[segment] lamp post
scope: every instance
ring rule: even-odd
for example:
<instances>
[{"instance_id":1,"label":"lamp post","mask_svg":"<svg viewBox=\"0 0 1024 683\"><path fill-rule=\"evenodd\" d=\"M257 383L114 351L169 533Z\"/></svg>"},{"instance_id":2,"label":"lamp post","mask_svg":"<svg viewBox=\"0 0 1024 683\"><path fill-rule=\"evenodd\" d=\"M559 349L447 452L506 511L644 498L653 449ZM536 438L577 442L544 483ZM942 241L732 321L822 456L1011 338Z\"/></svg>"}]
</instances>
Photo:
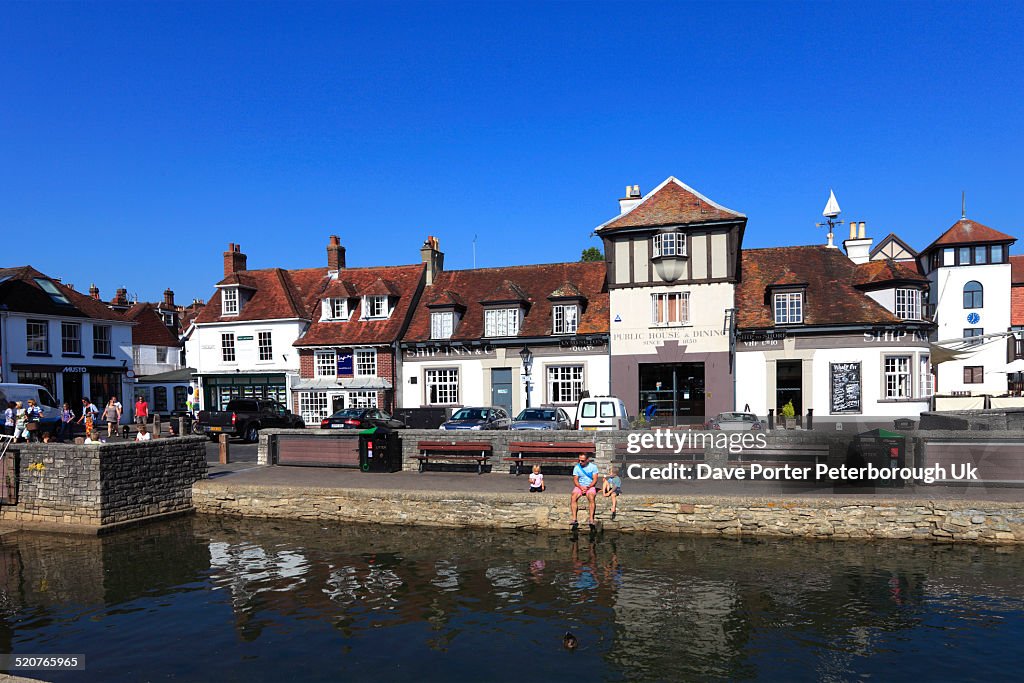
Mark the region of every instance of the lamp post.
<instances>
[{"instance_id":1,"label":"lamp post","mask_svg":"<svg viewBox=\"0 0 1024 683\"><path fill-rule=\"evenodd\" d=\"M526 387L526 408L530 408L531 404L530 395L531 397L532 381L531 375L533 360L533 355L527 346L524 346L519 354L522 361L523 369L523 376Z\"/></svg>"}]
</instances>

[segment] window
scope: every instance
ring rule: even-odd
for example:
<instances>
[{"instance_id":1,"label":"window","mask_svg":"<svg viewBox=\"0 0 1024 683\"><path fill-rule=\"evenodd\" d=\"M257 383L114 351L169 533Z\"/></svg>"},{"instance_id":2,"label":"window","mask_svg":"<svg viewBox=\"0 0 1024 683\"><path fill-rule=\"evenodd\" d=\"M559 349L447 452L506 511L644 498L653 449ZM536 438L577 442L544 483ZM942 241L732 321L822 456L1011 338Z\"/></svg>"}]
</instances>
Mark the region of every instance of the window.
<instances>
[{"instance_id":1,"label":"window","mask_svg":"<svg viewBox=\"0 0 1024 683\"><path fill-rule=\"evenodd\" d=\"M272 331L260 331L257 333L258 337L258 361L271 361L273 358L272 335Z\"/></svg>"},{"instance_id":2,"label":"window","mask_svg":"<svg viewBox=\"0 0 1024 683\"><path fill-rule=\"evenodd\" d=\"M448 369L430 369L425 371L426 401L428 405L442 405L457 404L459 400L458 382L459 378L457 367Z\"/></svg>"},{"instance_id":3,"label":"window","mask_svg":"<svg viewBox=\"0 0 1024 683\"><path fill-rule=\"evenodd\" d=\"M980 384L984 382L983 376L984 376L984 366L964 366L964 384Z\"/></svg>"},{"instance_id":4,"label":"window","mask_svg":"<svg viewBox=\"0 0 1024 683\"><path fill-rule=\"evenodd\" d=\"M175 327L175 317L173 313L163 313L162 318L165 325L172 328Z\"/></svg>"},{"instance_id":5,"label":"window","mask_svg":"<svg viewBox=\"0 0 1024 683\"><path fill-rule=\"evenodd\" d=\"M52 372L26 371L17 371L17 380L19 383L40 385L46 388L52 395L56 396L56 374ZM69 401L76 400L82 397L68 397ZM49 403L48 405L58 405L55 403Z\"/></svg>"},{"instance_id":6,"label":"window","mask_svg":"<svg viewBox=\"0 0 1024 683\"><path fill-rule=\"evenodd\" d=\"M230 362L232 363L236 361L235 344L235 337L234 333L221 333L221 344L222 362Z\"/></svg>"},{"instance_id":7,"label":"window","mask_svg":"<svg viewBox=\"0 0 1024 683\"><path fill-rule=\"evenodd\" d=\"M921 317L921 294L920 290L914 289L896 289L896 315L902 319L907 320L919 320Z\"/></svg>"},{"instance_id":8,"label":"window","mask_svg":"<svg viewBox=\"0 0 1024 683\"><path fill-rule=\"evenodd\" d=\"M167 412L168 408L167 401L167 388L163 386L155 386L153 392L154 401L153 404L153 408L155 412Z\"/></svg>"},{"instance_id":9,"label":"window","mask_svg":"<svg viewBox=\"0 0 1024 683\"><path fill-rule=\"evenodd\" d=\"M884 361L884 382L886 399L911 399L911 356L885 356Z\"/></svg>"},{"instance_id":10,"label":"window","mask_svg":"<svg viewBox=\"0 0 1024 683\"><path fill-rule=\"evenodd\" d=\"M919 369L920 389L919 398L930 398L934 393L934 378L931 372L930 359L929 354L923 354L919 356Z\"/></svg>"},{"instance_id":11,"label":"window","mask_svg":"<svg viewBox=\"0 0 1024 683\"><path fill-rule=\"evenodd\" d=\"M963 292L963 305L964 309L983 308L983 287L978 281L971 281L965 284Z\"/></svg>"},{"instance_id":12,"label":"window","mask_svg":"<svg viewBox=\"0 0 1024 683\"><path fill-rule=\"evenodd\" d=\"M972 251L970 247L960 247L958 250L958 261L960 265L970 264L971 260L971 251Z\"/></svg>"},{"instance_id":13,"label":"window","mask_svg":"<svg viewBox=\"0 0 1024 683\"><path fill-rule=\"evenodd\" d=\"M955 252L953 248L944 248L942 254L943 252L943 265L947 266L951 266L955 265Z\"/></svg>"},{"instance_id":14,"label":"window","mask_svg":"<svg viewBox=\"0 0 1024 683\"><path fill-rule=\"evenodd\" d=\"M298 392L299 413L304 421L308 424L316 424L329 415L328 408L328 396L326 392Z\"/></svg>"},{"instance_id":15,"label":"window","mask_svg":"<svg viewBox=\"0 0 1024 683\"><path fill-rule=\"evenodd\" d=\"M141 347L137 346L133 346L132 354L133 356L133 362L134 366L140 365L142 356L141 353Z\"/></svg>"},{"instance_id":16,"label":"window","mask_svg":"<svg viewBox=\"0 0 1024 683\"><path fill-rule=\"evenodd\" d=\"M977 246L974 251L975 261L976 264L984 264L988 262L987 255L987 246Z\"/></svg>"},{"instance_id":17,"label":"window","mask_svg":"<svg viewBox=\"0 0 1024 683\"><path fill-rule=\"evenodd\" d=\"M552 310L553 320L553 334L576 334L578 326L578 305L555 305Z\"/></svg>"},{"instance_id":18,"label":"window","mask_svg":"<svg viewBox=\"0 0 1024 683\"><path fill-rule=\"evenodd\" d=\"M168 347L160 346L156 348L156 363L161 364L167 363L168 353Z\"/></svg>"},{"instance_id":19,"label":"window","mask_svg":"<svg viewBox=\"0 0 1024 683\"><path fill-rule=\"evenodd\" d=\"M337 359L335 350L319 350L315 352L315 376L320 377L337 377Z\"/></svg>"},{"instance_id":20,"label":"window","mask_svg":"<svg viewBox=\"0 0 1024 683\"><path fill-rule=\"evenodd\" d=\"M799 292L790 292L788 293L778 293L774 295L775 324L795 324L803 322L803 294Z\"/></svg>"},{"instance_id":21,"label":"window","mask_svg":"<svg viewBox=\"0 0 1024 683\"><path fill-rule=\"evenodd\" d=\"M971 346L982 344L982 339L972 339L983 336L984 332L984 328L966 328L965 327L963 337L969 340L966 345Z\"/></svg>"},{"instance_id":22,"label":"window","mask_svg":"<svg viewBox=\"0 0 1024 683\"><path fill-rule=\"evenodd\" d=\"M354 355L354 367L356 376L376 376L377 372L376 355L376 350L372 349L366 350L355 350Z\"/></svg>"},{"instance_id":23,"label":"window","mask_svg":"<svg viewBox=\"0 0 1024 683\"><path fill-rule=\"evenodd\" d=\"M1000 263L1004 262L1003 251L1003 245L993 245L989 248L991 249L991 263Z\"/></svg>"},{"instance_id":24,"label":"window","mask_svg":"<svg viewBox=\"0 0 1024 683\"><path fill-rule=\"evenodd\" d=\"M656 234L653 239L653 250L652 255L654 258L672 256L686 256L686 237L684 233L670 232Z\"/></svg>"},{"instance_id":25,"label":"window","mask_svg":"<svg viewBox=\"0 0 1024 683\"><path fill-rule=\"evenodd\" d=\"M48 341L48 322L44 320L28 320L26 324L26 332L27 352L31 354L36 353L44 354L49 352Z\"/></svg>"},{"instance_id":26,"label":"window","mask_svg":"<svg viewBox=\"0 0 1024 683\"><path fill-rule=\"evenodd\" d=\"M239 307L238 288L229 288L222 291L222 309L223 315L237 315L239 312Z\"/></svg>"},{"instance_id":27,"label":"window","mask_svg":"<svg viewBox=\"0 0 1024 683\"><path fill-rule=\"evenodd\" d=\"M93 339L94 343L93 356L112 356L111 345L111 326L107 325L93 325Z\"/></svg>"},{"instance_id":28,"label":"window","mask_svg":"<svg viewBox=\"0 0 1024 683\"><path fill-rule=\"evenodd\" d=\"M326 298L324 302L322 313L323 319L336 320L347 320L349 316L348 301L346 298Z\"/></svg>"},{"instance_id":29,"label":"window","mask_svg":"<svg viewBox=\"0 0 1024 683\"><path fill-rule=\"evenodd\" d=\"M66 355L81 355L81 325L78 323L72 323L62 322L61 326L62 334L62 353Z\"/></svg>"},{"instance_id":30,"label":"window","mask_svg":"<svg viewBox=\"0 0 1024 683\"><path fill-rule=\"evenodd\" d=\"M452 337L454 326L454 312L431 312L431 339L448 339Z\"/></svg>"},{"instance_id":31,"label":"window","mask_svg":"<svg viewBox=\"0 0 1024 683\"><path fill-rule=\"evenodd\" d=\"M40 278L35 278L35 282L47 293L54 302L61 304L68 304L70 303L67 298L63 295L53 282Z\"/></svg>"},{"instance_id":32,"label":"window","mask_svg":"<svg viewBox=\"0 0 1024 683\"><path fill-rule=\"evenodd\" d=\"M547 371L547 396L549 401L553 403L577 403L583 390L583 365L569 365L567 366L548 366Z\"/></svg>"},{"instance_id":33,"label":"window","mask_svg":"<svg viewBox=\"0 0 1024 683\"><path fill-rule=\"evenodd\" d=\"M679 293L652 294L652 324L686 324L690 323L689 312L689 291Z\"/></svg>"},{"instance_id":34,"label":"window","mask_svg":"<svg viewBox=\"0 0 1024 683\"><path fill-rule=\"evenodd\" d=\"M364 317L371 318L384 318L388 317L388 297L383 295L365 296L364 303Z\"/></svg>"},{"instance_id":35,"label":"window","mask_svg":"<svg viewBox=\"0 0 1024 683\"><path fill-rule=\"evenodd\" d=\"M187 409L188 399L188 388L183 386L173 386L174 411L183 411Z\"/></svg>"},{"instance_id":36,"label":"window","mask_svg":"<svg viewBox=\"0 0 1024 683\"><path fill-rule=\"evenodd\" d=\"M519 308L513 308L511 309L494 309L485 311L485 337L506 337L519 335Z\"/></svg>"},{"instance_id":37,"label":"window","mask_svg":"<svg viewBox=\"0 0 1024 683\"><path fill-rule=\"evenodd\" d=\"M353 408L377 408L377 391L351 391L346 394L348 402L346 407Z\"/></svg>"}]
</instances>

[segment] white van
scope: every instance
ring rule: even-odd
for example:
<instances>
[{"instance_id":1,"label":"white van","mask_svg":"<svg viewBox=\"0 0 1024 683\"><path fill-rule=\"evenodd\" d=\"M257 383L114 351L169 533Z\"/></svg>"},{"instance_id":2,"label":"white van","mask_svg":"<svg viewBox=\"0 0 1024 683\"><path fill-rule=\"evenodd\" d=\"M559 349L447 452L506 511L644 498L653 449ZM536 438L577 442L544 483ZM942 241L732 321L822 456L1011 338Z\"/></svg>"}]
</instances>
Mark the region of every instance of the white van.
<instances>
[{"instance_id":1,"label":"white van","mask_svg":"<svg viewBox=\"0 0 1024 683\"><path fill-rule=\"evenodd\" d=\"M24 407L29 399L33 400L43 409L43 416L41 422L46 426L40 427L44 431L53 431L60 420L61 408L57 401L44 386L32 384L6 383L0 383L0 412L7 407L8 402L16 402L21 401Z\"/></svg>"},{"instance_id":2,"label":"white van","mask_svg":"<svg viewBox=\"0 0 1024 683\"><path fill-rule=\"evenodd\" d=\"M590 431L597 430L624 430L629 429L631 419L622 400L612 396L595 396L581 399L578 404L576 414L575 429Z\"/></svg>"}]
</instances>

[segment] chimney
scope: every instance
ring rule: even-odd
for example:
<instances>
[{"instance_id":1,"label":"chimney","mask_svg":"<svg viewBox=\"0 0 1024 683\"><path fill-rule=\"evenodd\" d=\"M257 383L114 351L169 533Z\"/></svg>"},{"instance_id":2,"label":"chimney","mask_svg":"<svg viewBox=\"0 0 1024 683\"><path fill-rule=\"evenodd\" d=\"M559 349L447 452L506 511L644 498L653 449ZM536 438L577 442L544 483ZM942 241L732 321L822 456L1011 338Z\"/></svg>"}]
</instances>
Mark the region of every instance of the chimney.
<instances>
[{"instance_id":1,"label":"chimney","mask_svg":"<svg viewBox=\"0 0 1024 683\"><path fill-rule=\"evenodd\" d=\"M240 246L234 243L229 243L229 249L223 253L224 261L224 277L237 272L246 270L247 264L247 258L245 254L241 253Z\"/></svg>"},{"instance_id":2,"label":"chimney","mask_svg":"<svg viewBox=\"0 0 1024 683\"><path fill-rule=\"evenodd\" d=\"M346 268L346 249L340 243L339 237L335 235L331 235L327 247L328 270L333 271L339 271Z\"/></svg>"},{"instance_id":3,"label":"chimney","mask_svg":"<svg viewBox=\"0 0 1024 683\"><path fill-rule=\"evenodd\" d=\"M439 242L437 238L429 235L420 250L422 263L426 264L426 286L431 286L438 275L443 271L444 259L444 254L439 249Z\"/></svg>"},{"instance_id":4,"label":"chimney","mask_svg":"<svg viewBox=\"0 0 1024 683\"><path fill-rule=\"evenodd\" d=\"M631 186L626 186L625 195L623 198L619 199L620 209L620 214L624 214L635 206L640 203L643 197L640 191L639 185L633 185Z\"/></svg>"},{"instance_id":5,"label":"chimney","mask_svg":"<svg viewBox=\"0 0 1024 683\"><path fill-rule=\"evenodd\" d=\"M856 264L860 264L867 263L870 259L870 253L873 239L866 237L866 222L860 222L858 227L858 222L850 221L850 238L843 242L843 247L847 254L848 258Z\"/></svg>"},{"instance_id":6,"label":"chimney","mask_svg":"<svg viewBox=\"0 0 1024 683\"><path fill-rule=\"evenodd\" d=\"M100 299L98 287L94 284L92 284L89 289L89 296L96 300Z\"/></svg>"},{"instance_id":7,"label":"chimney","mask_svg":"<svg viewBox=\"0 0 1024 683\"><path fill-rule=\"evenodd\" d=\"M165 305L172 308L175 306L174 299L174 292L169 288L164 291L163 296L163 300Z\"/></svg>"}]
</instances>

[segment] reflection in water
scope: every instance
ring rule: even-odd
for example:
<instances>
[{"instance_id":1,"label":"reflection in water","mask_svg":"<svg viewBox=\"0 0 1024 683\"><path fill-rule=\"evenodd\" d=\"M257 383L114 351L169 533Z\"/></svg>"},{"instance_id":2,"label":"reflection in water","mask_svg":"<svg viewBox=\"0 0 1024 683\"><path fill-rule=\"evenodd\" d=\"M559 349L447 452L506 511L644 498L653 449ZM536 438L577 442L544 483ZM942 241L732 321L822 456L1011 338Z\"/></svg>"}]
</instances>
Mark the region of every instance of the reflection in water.
<instances>
[{"instance_id":1,"label":"reflection in water","mask_svg":"<svg viewBox=\"0 0 1024 683\"><path fill-rule=\"evenodd\" d=\"M1024 629L1024 590L1016 579L1024 565L1024 550L975 547L717 539L655 535L607 535L593 543L557 535L356 526L337 528L279 522L230 520L197 517L95 539L20 533L0 538L0 648L19 653L86 653L88 678L99 680L376 680L404 677L418 680L560 678L607 680L846 680L866 676L889 680L916 678L1001 678L1015 663L1013 654ZM580 640L578 651L565 652L560 641L568 629ZM46 672L50 680L82 680L82 674Z\"/></svg>"}]
</instances>

